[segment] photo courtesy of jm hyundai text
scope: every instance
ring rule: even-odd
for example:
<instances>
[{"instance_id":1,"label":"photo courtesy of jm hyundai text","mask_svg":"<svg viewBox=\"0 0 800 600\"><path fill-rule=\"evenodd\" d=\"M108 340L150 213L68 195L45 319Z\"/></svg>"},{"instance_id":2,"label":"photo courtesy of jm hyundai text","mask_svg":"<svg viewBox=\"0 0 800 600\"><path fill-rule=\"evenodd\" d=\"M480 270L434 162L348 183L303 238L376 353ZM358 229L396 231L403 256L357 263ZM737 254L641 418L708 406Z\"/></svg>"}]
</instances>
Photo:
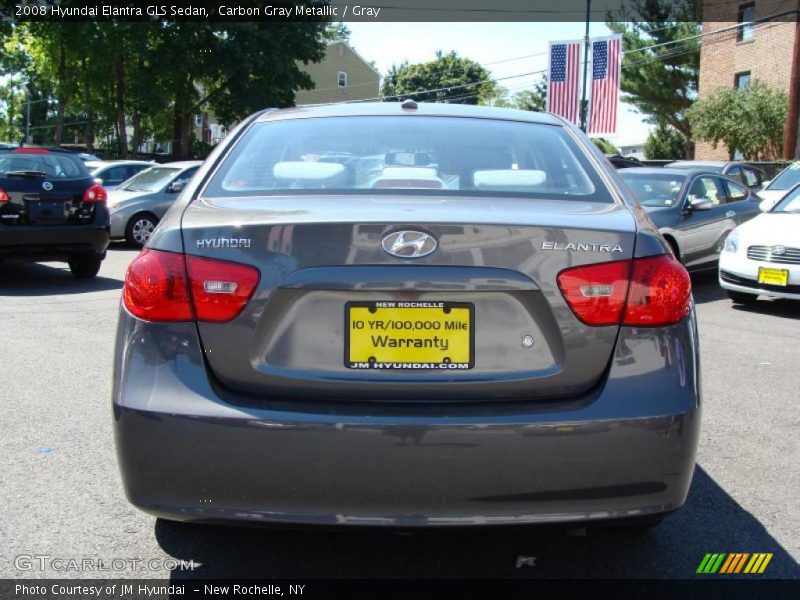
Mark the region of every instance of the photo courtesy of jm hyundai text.
<instances>
[{"instance_id":1,"label":"photo courtesy of jm hyundai text","mask_svg":"<svg viewBox=\"0 0 800 600\"><path fill-rule=\"evenodd\" d=\"M701 409L696 321L689 276L615 170L578 128L548 113L408 101L400 103L359 103L263 111L245 120L212 153L174 203L126 274L116 345L113 398L116 449L127 497L138 508L168 520L406 527L538 524L652 526L685 503L694 468Z\"/></svg>"}]
</instances>

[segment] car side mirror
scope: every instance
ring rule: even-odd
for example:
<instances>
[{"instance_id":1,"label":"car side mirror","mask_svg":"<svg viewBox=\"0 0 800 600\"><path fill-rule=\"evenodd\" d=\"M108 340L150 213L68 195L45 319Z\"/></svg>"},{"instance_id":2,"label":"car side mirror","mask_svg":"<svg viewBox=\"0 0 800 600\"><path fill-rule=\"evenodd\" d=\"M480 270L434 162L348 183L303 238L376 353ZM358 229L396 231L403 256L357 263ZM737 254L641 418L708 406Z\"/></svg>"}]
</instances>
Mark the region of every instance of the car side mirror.
<instances>
[{"instance_id":1,"label":"car side mirror","mask_svg":"<svg viewBox=\"0 0 800 600\"><path fill-rule=\"evenodd\" d=\"M689 204L689 209L693 211L696 210L702 211L704 210L708 210L714 207L714 203L710 200L705 198L697 198L691 200Z\"/></svg>"},{"instance_id":2,"label":"car side mirror","mask_svg":"<svg viewBox=\"0 0 800 600\"><path fill-rule=\"evenodd\" d=\"M184 182L180 182L176 181L171 183L166 190L169 193L176 193L180 192L184 188L186 184Z\"/></svg>"}]
</instances>

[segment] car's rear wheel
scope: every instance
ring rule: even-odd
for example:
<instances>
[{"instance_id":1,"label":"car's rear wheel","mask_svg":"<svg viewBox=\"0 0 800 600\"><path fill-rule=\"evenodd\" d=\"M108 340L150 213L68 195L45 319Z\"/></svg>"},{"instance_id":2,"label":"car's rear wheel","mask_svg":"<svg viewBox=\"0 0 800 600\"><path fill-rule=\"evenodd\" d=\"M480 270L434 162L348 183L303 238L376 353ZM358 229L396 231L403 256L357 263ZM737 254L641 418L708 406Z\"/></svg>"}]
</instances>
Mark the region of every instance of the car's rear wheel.
<instances>
[{"instance_id":1,"label":"car's rear wheel","mask_svg":"<svg viewBox=\"0 0 800 600\"><path fill-rule=\"evenodd\" d=\"M68 262L71 271L74 277L78 279L89 279L95 277L98 273L103 259L103 255L83 255L71 257Z\"/></svg>"},{"instance_id":2,"label":"car's rear wheel","mask_svg":"<svg viewBox=\"0 0 800 600\"><path fill-rule=\"evenodd\" d=\"M749 304L753 303L757 301L757 295L746 293L729 290L726 290L729 297L734 303Z\"/></svg>"},{"instance_id":3,"label":"car's rear wheel","mask_svg":"<svg viewBox=\"0 0 800 600\"><path fill-rule=\"evenodd\" d=\"M148 241L159 221L157 217L149 213L138 213L131 218L126 226L125 237L127 242L132 245L139 248L143 247Z\"/></svg>"}]
</instances>

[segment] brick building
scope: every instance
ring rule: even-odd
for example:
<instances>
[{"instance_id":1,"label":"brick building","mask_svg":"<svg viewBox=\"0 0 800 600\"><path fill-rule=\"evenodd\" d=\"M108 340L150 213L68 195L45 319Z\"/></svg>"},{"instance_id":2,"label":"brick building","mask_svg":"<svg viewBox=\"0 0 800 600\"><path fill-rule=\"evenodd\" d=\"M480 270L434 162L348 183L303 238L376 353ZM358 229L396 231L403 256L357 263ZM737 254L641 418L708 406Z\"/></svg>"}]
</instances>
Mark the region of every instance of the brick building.
<instances>
[{"instance_id":1,"label":"brick building","mask_svg":"<svg viewBox=\"0 0 800 600\"><path fill-rule=\"evenodd\" d=\"M786 157L800 157L800 145L798 138L798 101L800 97L800 25L798 21L799 0L730 0L723 2L704 2L703 33L726 28L725 32L702 36L699 84L699 97L702 98L721 86L744 87L753 79L759 79L771 87L786 91L789 96L789 118L786 125L784 144ZM698 141L695 151L695 159L728 159L733 152L721 145L715 149L708 143Z\"/></svg>"}]
</instances>

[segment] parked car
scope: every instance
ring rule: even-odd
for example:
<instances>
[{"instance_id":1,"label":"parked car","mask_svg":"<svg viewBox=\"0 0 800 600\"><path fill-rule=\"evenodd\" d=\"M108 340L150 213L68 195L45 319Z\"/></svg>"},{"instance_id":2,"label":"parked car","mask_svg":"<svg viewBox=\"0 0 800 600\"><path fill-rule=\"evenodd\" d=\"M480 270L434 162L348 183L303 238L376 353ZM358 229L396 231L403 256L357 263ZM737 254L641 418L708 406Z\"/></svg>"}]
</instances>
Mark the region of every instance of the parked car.
<instances>
[{"instance_id":1,"label":"parked car","mask_svg":"<svg viewBox=\"0 0 800 600\"><path fill-rule=\"evenodd\" d=\"M795 161L778 174L775 178L765 184L764 188L759 192L759 196L763 199L762 210L767 211L771 208L788 193L788 191L800 182L800 161Z\"/></svg>"},{"instance_id":2,"label":"parked car","mask_svg":"<svg viewBox=\"0 0 800 600\"><path fill-rule=\"evenodd\" d=\"M19 144L17 144L10 142L4 142L0 141L0 150L8 150L13 149L19 146Z\"/></svg>"},{"instance_id":3,"label":"parked car","mask_svg":"<svg viewBox=\"0 0 800 600\"><path fill-rule=\"evenodd\" d=\"M102 160L99 157L92 153L84 152L78 152L78 156L84 163L93 162L98 162Z\"/></svg>"},{"instance_id":4,"label":"parked car","mask_svg":"<svg viewBox=\"0 0 800 600\"><path fill-rule=\"evenodd\" d=\"M800 183L798 183L773 208L735 229L726 240L719 264L719 282L733 301L739 303L755 302L759 295L800 300Z\"/></svg>"},{"instance_id":5,"label":"parked car","mask_svg":"<svg viewBox=\"0 0 800 600\"><path fill-rule=\"evenodd\" d=\"M669 163L665 166L671 168L679 169L702 170L719 173L726 176L756 192L762 189L765 178L764 172L756 167L747 163L739 161L714 161L686 160Z\"/></svg>"},{"instance_id":6,"label":"parked car","mask_svg":"<svg viewBox=\"0 0 800 600\"><path fill-rule=\"evenodd\" d=\"M117 454L127 496L135 506L166 519L368 525L388 527L497 524L609 522L621 518L649 526L684 503L693 473L700 418L696 324L688 276L606 159L579 129L551 114L485 107L407 101L332 105L263 112L245 120L200 168L127 272L118 329L113 397Z\"/></svg>"},{"instance_id":7,"label":"parked car","mask_svg":"<svg viewBox=\"0 0 800 600\"><path fill-rule=\"evenodd\" d=\"M104 188L96 183L76 154L64 150L29 147L17 148L10 150L0 150L0 261L66 261L76 278L92 278L98 273L109 242L109 222Z\"/></svg>"},{"instance_id":8,"label":"parked car","mask_svg":"<svg viewBox=\"0 0 800 600\"><path fill-rule=\"evenodd\" d=\"M738 225L758 215L760 198L746 187L726 177L710 172L699 170L675 169L667 167L622 170L619 175L627 182L634 194L670 245L678 258L690 271L716 267L725 238Z\"/></svg>"},{"instance_id":9,"label":"parked car","mask_svg":"<svg viewBox=\"0 0 800 600\"><path fill-rule=\"evenodd\" d=\"M606 155L607 158L612 165L617 169L636 168L644 166L640 160L634 157L626 157L619 155Z\"/></svg>"},{"instance_id":10,"label":"parked car","mask_svg":"<svg viewBox=\"0 0 800 600\"><path fill-rule=\"evenodd\" d=\"M152 166L140 172L109 193L108 205L110 212L112 239L123 238L130 244L137 247L143 247L168 209L197 170L202 161L181 161Z\"/></svg>"},{"instance_id":11,"label":"parked car","mask_svg":"<svg viewBox=\"0 0 800 600\"><path fill-rule=\"evenodd\" d=\"M154 162L127 160L118 160L116 161L93 161L84 163L92 174L107 191L111 191L130 178L143 170L154 166Z\"/></svg>"}]
</instances>

